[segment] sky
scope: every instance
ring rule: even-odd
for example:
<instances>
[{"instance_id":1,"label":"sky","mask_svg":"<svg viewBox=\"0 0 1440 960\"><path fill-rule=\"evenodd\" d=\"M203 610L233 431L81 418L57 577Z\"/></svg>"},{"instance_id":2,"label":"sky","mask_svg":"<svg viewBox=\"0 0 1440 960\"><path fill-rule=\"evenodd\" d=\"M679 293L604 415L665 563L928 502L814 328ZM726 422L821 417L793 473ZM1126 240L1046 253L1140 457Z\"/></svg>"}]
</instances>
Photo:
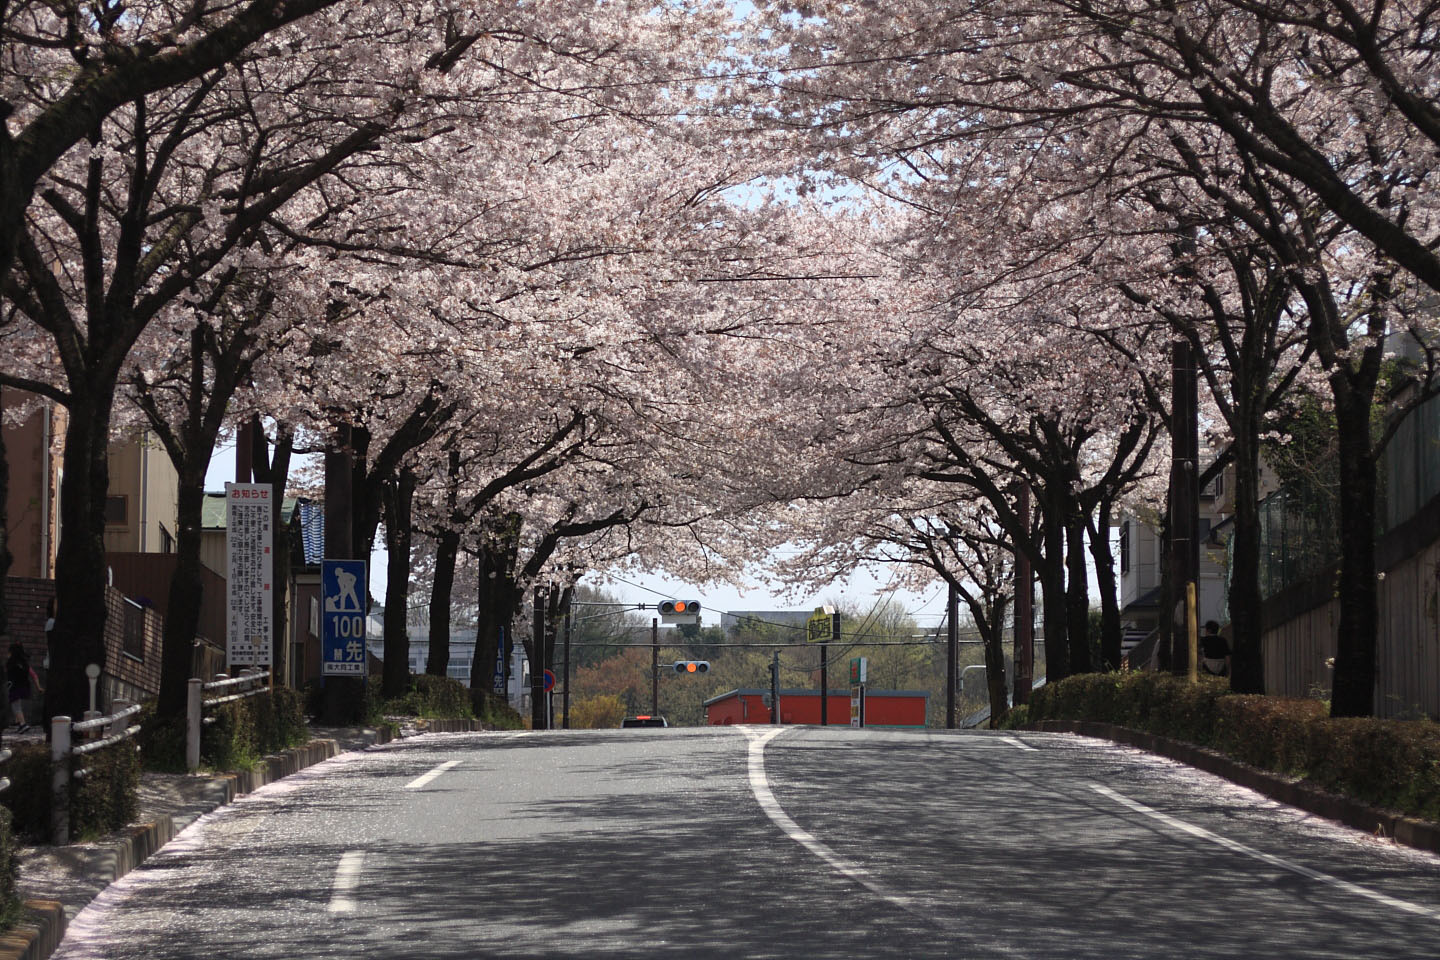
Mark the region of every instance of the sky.
<instances>
[{"instance_id":1,"label":"sky","mask_svg":"<svg viewBox=\"0 0 1440 960\"><path fill-rule=\"evenodd\" d=\"M701 602L702 622L718 625L720 615L727 612L767 610L811 610L824 603L868 612L878 599L887 596L923 627L938 625L945 612L945 592L939 585L924 595L901 590L887 591L888 571L858 570L816 594L787 595L762 585L732 586L712 585L697 589L686 582L652 574L605 578L596 574L583 578L581 584L602 590L617 597L620 602L652 605L667 599L695 599ZM218 447L207 474L207 491L222 491L225 482L234 480L235 460L233 438ZM383 602L386 588L385 575L386 556L383 547L377 550L370 567L371 595Z\"/></svg>"}]
</instances>

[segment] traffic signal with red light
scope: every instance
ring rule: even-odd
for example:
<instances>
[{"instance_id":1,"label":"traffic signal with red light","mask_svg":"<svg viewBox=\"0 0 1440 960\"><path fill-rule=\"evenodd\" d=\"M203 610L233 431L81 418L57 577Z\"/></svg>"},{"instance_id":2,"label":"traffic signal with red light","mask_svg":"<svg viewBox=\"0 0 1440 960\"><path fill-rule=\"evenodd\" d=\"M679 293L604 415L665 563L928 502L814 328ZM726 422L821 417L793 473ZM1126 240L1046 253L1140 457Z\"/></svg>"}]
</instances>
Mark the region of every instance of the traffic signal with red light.
<instances>
[{"instance_id":1,"label":"traffic signal with red light","mask_svg":"<svg viewBox=\"0 0 1440 960\"><path fill-rule=\"evenodd\" d=\"M677 674L687 675L702 674L708 673L710 666L709 661L702 661L691 660L687 661L674 661L673 668Z\"/></svg>"}]
</instances>

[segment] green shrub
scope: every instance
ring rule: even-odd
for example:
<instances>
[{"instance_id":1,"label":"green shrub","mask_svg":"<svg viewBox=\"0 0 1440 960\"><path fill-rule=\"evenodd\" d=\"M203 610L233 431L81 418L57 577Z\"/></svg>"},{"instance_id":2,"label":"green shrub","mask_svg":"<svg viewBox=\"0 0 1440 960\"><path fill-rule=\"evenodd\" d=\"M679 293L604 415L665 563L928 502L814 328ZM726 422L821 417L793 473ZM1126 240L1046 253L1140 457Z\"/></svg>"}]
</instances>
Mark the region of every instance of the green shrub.
<instances>
[{"instance_id":1,"label":"green shrub","mask_svg":"<svg viewBox=\"0 0 1440 960\"><path fill-rule=\"evenodd\" d=\"M478 688L472 688L470 692L472 709L475 716L489 729L512 730L525 729L525 719L502 697Z\"/></svg>"},{"instance_id":2,"label":"green shrub","mask_svg":"<svg viewBox=\"0 0 1440 960\"><path fill-rule=\"evenodd\" d=\"M201 729L201 763L218 770L249 769L265 756L309 741L309 731L302 712L302 700L297 691L278 686L268 694L260 694L207 709L206 716L215 718Z\"/></svg>"},{"instance_id":3,"label":"green shrub","mask_svg":"<svg viewBox=\"0 0 1440 960\"><path fill-rule=\"evenodd\" d=\"M381 682L379 677L371 677L368 702L375 705L370 712L370 723L378 723L386 716L406 716L436 719L447 718L469 718L473 716L470 691L463 683L453 678L424 674L410 676L408 690L403 696L384 701L380 699Z\"/></svg>"},{"instance_id":4,"label":"green shrub","mask_svg":"<svg viewBox=\"0 0 1440 960\"><path fill-rule=\"evenodd\" d=\"M15 835L33 843L48 843L51 837L51 789L52 777L49 746L44 743L26 743L12 746L12 757L4 766L3 774L11 780L10 787L0 795L0 803L12 814L11 827Z\"/></svg>"},{"instance_id":5,"label":"green shrub","mask_svg":"<svg viewBox=\"0 0 1440 960\"><path fill-rule=\"evenodd\" d=\"M70 832L72 839L86 841L125 826L134 819L138 811L138 790L140 775L140 760L135 739L128 739L74 759L74 770L87 770L85 777L71 780Z\"/></svg>"},{"instance_id":6,"label":"green shrub","mask_svg":"<svg viewBox=\"0 0 1440 960\"><path fill-rule=\"evenodd\" d=\"M13 927L20 916L21 906L16 887L18 872L15 856L16 839L12 825L12 817L8 809L0 807L0 932L6 931Z\"/></svg>"},{"instance_id":7,"label":"green shrub","mask_svg":"<svg viewBox=\"0 0 1440 960\"><path fill-rule=\"evenodd\" d=\"M1082 720L1107 722L1216 749L1246 764L1302 778L1324 789L1415 816L1440 821L1440 725L1427 720L1329 719L1325 703L1313 700L1231 694L1224 680L1205 678L1193 685L1184 677L1150 672L1077 675L1036 690L1028 708L1018 708L1010 727L1046 720Z\"/></svg>"}]
</instances>

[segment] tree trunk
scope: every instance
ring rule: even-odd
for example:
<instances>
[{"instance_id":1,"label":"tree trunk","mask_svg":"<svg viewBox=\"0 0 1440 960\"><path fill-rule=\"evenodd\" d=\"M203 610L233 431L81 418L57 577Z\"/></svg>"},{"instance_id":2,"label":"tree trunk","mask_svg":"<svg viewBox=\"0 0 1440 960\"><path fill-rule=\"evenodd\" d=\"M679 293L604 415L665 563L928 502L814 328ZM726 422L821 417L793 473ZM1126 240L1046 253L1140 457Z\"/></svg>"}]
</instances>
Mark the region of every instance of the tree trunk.
<instances>
[{"instance_id":1,"label":"tree trunk","mask_svg":"<svg viewBox=\"0 0 1440 960\"><path fill-rule=\"evenodd\" d=\"M1259 523L1260 476L1258 426L1249 423L1254 417L1237 406L1237 423L1232 430L1232 446L1235 481L1233 531L1231 536L1229 602L1232 661L1231 689L1236 693L1263 694L1265 690L1262 644L1262 597L1260 583L1260 536Z\"/></svg>"},{"instance_id":2,"label":"tree trunk","mask_svg":"<svg viewBox=\"0 0 1440 960\"><path fill-rule=\"evenodd\" d=\"M1340 548L1342 556L1339 589L1340 608L1331 713L1332 717L1373 716L1377 663L1378 594L1376 580L1375 532L1376 528L1376 462L1371 452L1370 422L1371 406L1369 391L1336 390L1335 411L1337 422L1340 489Z\"/></svg>"},{"instance_id":3,"label":"tree trunk","mask_svg":"<svg viewBox=\"0 0 1440 960\"><path fill-rule=\"evenodd\" d=\"M204 469L197 470L195 464L187 464L180 478L178 490L176 565L170 582L168 604L164 622L160 692L156 709L157 719L173 720L185 716L188 682L193 666L193 651L203 603L203 589L201 553L201 532L204 495Z\"/></svg>"},{"instance_id":4,"label":"tree trunk","mask_svg":"<svg viewBox=\"0 0 1440 960\"><path fill-rule=\"evenodd\" d=\"M60 532L55 571L56 606L55 623L49 642L49 673L45 693L45 718L63 714L78 720L88 708L88 681L84 668L89 664L105 665L105 626L108 614L106 598L107 571L104 542L105 506L108 484L108 453L109 431L115 388L114 377L94 377L83 392L72 392L63 454L60 505Z\"/></svg>"},{"instance_id":5,"label":"tree trunk","mask_svg":"<svg viewBox=\"0 0 1440 960\"><path fill-rule=\"evenodd\" d=\"M1070 661L1066 629L1066 600L1063 565L1065 532L1063 522L1048 496L1042 496L1039 501L1043 504L1044 544L1043 562L1038 572L1041 584L1042 609L1047 683L1057 682L1069 674Z\"/></svg>"},{"instance_id":6,"label":"tree trunk","mask_svg":"<svg viewBox=\"0 0 1440 960\"><path fill-rule=\"evenodd\" d=\"M1085 519L1078 504L1070 501L1071 512L1065 530L1067 543L1066 558L1067 569L1066 600L1067 637L1069 644L1069 675L1092 672L1094 668L1089 626L1089 597L1085 542L1086 532Z\"/></svg>"},{"instance_id":7,"label":"tree trunk","mask_svg":"<svg viewBox=\"0 0 1440 960\"><path fill-rule=\"evenodd\" d=\"M515 555L513 546L498 547L493 544L482 544L477 559L479 569L477 599L477 638L475 660L476 667L472 667L472 689L476 684L475 675L480 671L482 686L494 696L503 699L505 695L504 683L498 691L493 687L493 669L499 658L502 638L505 644L504 671L508 678L510 657L515 647L514 624L523 603L523 592L514 579Z\"/></svg>"},{"instance_id":8,"label":"tree trunk","mask_svg":"<svg viewBox=\"0 0 1440 960\"><path fill-rule=\"evenodd\" d=\"M1118 584L1109 536L1112 506L1109 498L1101 500L1094 521L1089 530L1089 540L1095 567L1102 614L1101 659L1100 668L1108 672L1118 670L1122 655L1123 630L1118 599Z\"/></svg>"},{"instance_id":9,"label":"tree trunk","mask_svg":"<svg viewBox=\"0 0 1440 960\"><path fill-rule=\"evenodd\" d=\"M1008 713L1009 707L1003 638L1004 606L1003 601L992 606L983 624L978 624L982 632L990 710L990 729L997 729Z\"/></svg>"},{"instance_id":10,"label":"tree trunk","mask_svg":"<svg viewBox=\"0 0 1440 960\"><path fill-rule=\"evenodd\" d=\"M12 561L12 555L9 548L8 529L8 506L9 478L8 457L4 441L4 405L3 388L0 388L0 636L8 636L8 606L4 599L3 591ZM8 657L8 649L4 652Z\"/></svg>"},{"instance_id":11,"label":"tree trunk","mask_svg":"<svg viewBox=\"0 0 1440 960\"><path fill-rule=\"evenodd\" d=\"M426 668L427 675L446 676L450 657L451 611L452 595L459 549L460 535L459 530L445 529L437 539L435 567L429 609L430 634ZM471 687L491 677L490 670L481 668L493 663L495 654L492 650L490 661L481 661L478 646L478 631L476 654L471 666Z\"/></svg>"},{"instance_id":12,"label":"tree trunk","mask_svg":"<svg viewBox=\"0 0 1440 960\"><path fill-rule=\"evenodd\" d=\"M386 599L384 615L384 654L382 692L386 699L399 698L407 692L409 684L408 598L412 533L412 508L416 479L410 470L402 470L395 481L384 485L384 500L386 543L388 553Z\"/></svg>"}]
</instances>

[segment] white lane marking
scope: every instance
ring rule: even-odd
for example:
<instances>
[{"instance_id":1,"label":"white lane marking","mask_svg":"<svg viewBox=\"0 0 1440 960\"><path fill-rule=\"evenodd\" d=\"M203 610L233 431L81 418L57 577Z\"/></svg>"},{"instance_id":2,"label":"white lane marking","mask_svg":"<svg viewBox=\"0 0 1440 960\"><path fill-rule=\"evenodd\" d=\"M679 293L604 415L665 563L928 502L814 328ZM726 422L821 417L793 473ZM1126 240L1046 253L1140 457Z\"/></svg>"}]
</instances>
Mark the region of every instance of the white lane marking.
<instances>
[{"instance_id":1,"label":"white lane marking","mask_svg":"<svg viewBox=\"0 0 1440 960\"><path fill-rule=\"evenodd\" d=\"M1339 878L1255 849L1241 843L1176 818L1124 796L1107 787L1091 783L1091 789L1130 809L1143 814L1184 833L1214 843L1232 851L1358 896L1370 899L1384 905L1440 921L1440 910L1389 896Z\"/></svg>"},{"instance_id":2,"label":"white lane marking","mask_svg":"<svg viewBox=\"0 0 1440 960\"><path fill-rule=\"evenodd\" d=\"M751 789L762 809L773 823L787 836L799 844L838 873L854 881L881 898L889 901L914 916L932 925L943 928L950 926L945 919L929 915L920 909L913 898L900 893L881 881L869 870L846 859L799 825L785 813L769 786L764 763L764 749L766 744L783 732L785 728L773 728L762 734L756 733L747 727L741 727L749 740L748 759L748 772Z\"/></svg>"},{"instance_id":3,"label":"white lane marking","mask_svg":"<svg viewBox=\"0 0 1440 960\"><path fill-rule=\"evenodd\" d=\"M361 851L347 851L340 859L332 886L332 893L328 908L329 913L351 913L356 911L356 903L352 895L358 887L365 854Z\"/></svg>"},{"instance_id":4,"label":"white lane marking","mask_svg":"<svg viewBox=\"0 0 1440 960\"><path fill-rule=\"evenodd\" d=\"M1030 751L1036 751L1038 749L1017 738L1008 736L1000 738L1005 742L1018 747L1023 750Z\"/></svg>"},{"instance_id":5,"label":"white lane marking","mask_svg":"<svg viewBox=\"0 0 1440 960\"><path fill-rule=\"evenodd\" d=\"M443 763L405 785L405 789L418 789L425 786L448 770L458 765L460 761L454 760Z\"/></svg>"}]
</instances>

